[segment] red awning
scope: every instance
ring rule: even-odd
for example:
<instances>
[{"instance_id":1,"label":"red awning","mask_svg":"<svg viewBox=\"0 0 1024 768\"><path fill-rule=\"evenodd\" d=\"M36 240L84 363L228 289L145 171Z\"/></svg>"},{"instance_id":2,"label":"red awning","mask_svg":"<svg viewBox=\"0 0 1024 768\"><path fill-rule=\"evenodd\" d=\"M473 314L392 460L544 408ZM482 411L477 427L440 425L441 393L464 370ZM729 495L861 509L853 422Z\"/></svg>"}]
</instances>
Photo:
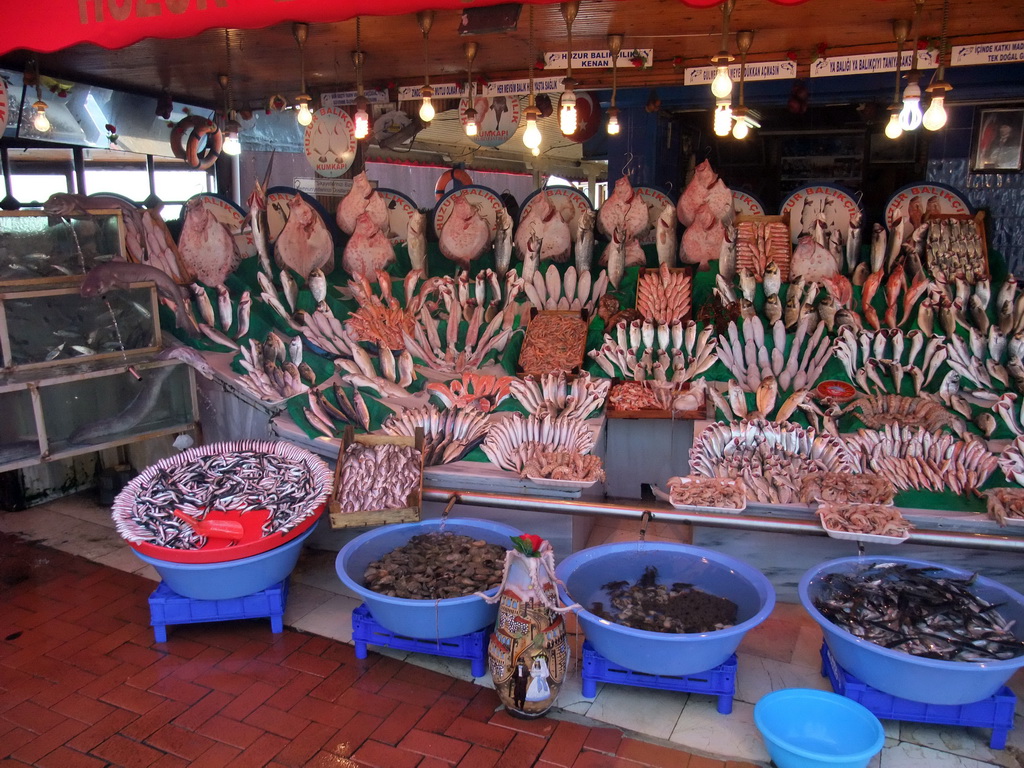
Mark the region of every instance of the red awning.
<instances>
[{"instance_id":1,"label":"red awning","mask_svg":"<svg viewBox=\"0 0 1024 768\"><path fill-rule=\"evenodd\" d=\"M345 21L359 15L380 16L403 15L426 9L463 9L468 6L465 0L101 0L48 0L43 4L19 0L5 4L0 25L0 55L21 48L39 52L51 52L81 43L93 43L108 49L122 48L149 37L174 39L193 36L211 28L256 29L287 22L329 23ZM475 6L496 5L508 0L472 0ZM525 0L543 5L554 0Z\"/></svg>"}]
</instances>

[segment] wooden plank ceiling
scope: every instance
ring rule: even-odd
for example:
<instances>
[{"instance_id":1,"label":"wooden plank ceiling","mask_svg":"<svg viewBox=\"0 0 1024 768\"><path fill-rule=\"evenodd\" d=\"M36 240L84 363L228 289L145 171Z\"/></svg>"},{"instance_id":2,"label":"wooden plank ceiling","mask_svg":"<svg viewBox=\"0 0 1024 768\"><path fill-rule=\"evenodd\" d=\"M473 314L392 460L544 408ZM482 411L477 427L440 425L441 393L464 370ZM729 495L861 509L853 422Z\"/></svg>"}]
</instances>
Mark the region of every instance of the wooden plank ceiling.
<instances>
[{"instance_id":1,"label":"wooden plank ceiling","mask_svg":"<svg viewBox=\"0 0 1024 768\"><path fill-rule=\"evenodd\" d=\"M681 84L683 67L705 64L720 49L722 14L719 8L693 9L673 0L584 0L572 29L574 50L606 49L608 33L624 34L624 49L654 48L655 60L652 69L620 69L620 88ZM89 44L37 56L42 73L150 94L167 89L177 98L215 107L223 102L217 75L228 70L224 30L211 30L186 40L149 39L113 52ZM812 0L796 6L783 6L764 0L736 0L730 29L756 31L748 61L777 60L792 52L806 68L821 43L834 55L895 49L891 20L913 17L915 0ZM227 31L232 46L231 73L236 106L260 107L276 92L291 101L299 90L300 71L298 49L290 23L269 28ZM432 83L449 82L465 77L464 43L474 39L480 46L473 70L493 80L526 76L530 60L529 9L524 7L516 30L507 33L459 36L460 12L438 11L429 38L429 70ZM366 54L364 79L367 86L422 84L425 69L424 42L415 15L362 18L362 47ZM355 77L351 54L355 47L355 20L310 26L305 52L307 85L311 93L352 87ZM1024 3L1020 0L949 0L950 44L1019 39L1024 28ZM534 48L536 52L566 50L566 26L557 4L536 6L534 13ZM941 30L943 0L924 0L919 24L922 37L936 40ZM585 71L582 88L610 87L610 71ZM35 54L21 50L0 60L0 66L20 68Z\"/></svg>"}]
</instances>

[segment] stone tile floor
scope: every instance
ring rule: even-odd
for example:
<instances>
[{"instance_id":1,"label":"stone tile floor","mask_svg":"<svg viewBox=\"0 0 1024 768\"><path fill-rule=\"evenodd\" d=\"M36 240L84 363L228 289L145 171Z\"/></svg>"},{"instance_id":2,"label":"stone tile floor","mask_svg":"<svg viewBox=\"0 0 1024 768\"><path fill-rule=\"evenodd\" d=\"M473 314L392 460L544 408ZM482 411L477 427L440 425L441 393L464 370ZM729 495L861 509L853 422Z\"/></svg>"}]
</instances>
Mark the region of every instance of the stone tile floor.
<instances>
[{"instance_id":1,"label":"stone tile floor","mask_svg":"<svg viewBox=\"0 0 1024 768\"><path fill-rule=\"evenodd\" d=\"M18 513L0 513L0 554L0 758L40 765L252 765L421 766L527 766L719 768L767 764L767 755L752 720L753 704L769 691L786 687L829 688L819 673L820 632L798 605L780 603L765 624L748 634L741 646L733 714L718 715L715 698L601 684L594 699L583 698L578 671L571 672L552 716L535 722L517 721L500 710L488 678L472 679L468 662L385 650L359 662L352 653L350 615L358 601L344 590L334 573L334 552L307 550L293 573L283 635L273 635L266 620L172 627L168 643L154 644L146 600L158 575L134 556L114 531L107 511L83 493ZM988 749L989 730L886 722L886 746L869 768L1024 766L1024 736L1015 728L1005 751ZM636 539L636 524L596 523L589 544ZM647 538L678 539L683 531L670 525L651 524ZM576 659L583 639L574 634L571 641ZM1020 675L1010 683L1018 694L1024 682Z\"/></svg>"}]
</instances>

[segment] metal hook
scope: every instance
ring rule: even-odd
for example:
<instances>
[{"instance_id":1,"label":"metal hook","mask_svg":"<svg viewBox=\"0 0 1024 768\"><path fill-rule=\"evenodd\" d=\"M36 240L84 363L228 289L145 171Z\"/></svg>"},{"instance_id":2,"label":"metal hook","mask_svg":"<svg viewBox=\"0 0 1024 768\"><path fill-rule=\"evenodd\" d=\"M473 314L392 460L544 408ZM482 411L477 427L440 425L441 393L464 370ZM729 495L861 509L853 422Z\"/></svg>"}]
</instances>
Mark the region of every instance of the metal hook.
<instances>
[{"instance_id":1,"label":"metal hook","mask_svg":"<svg viewBox=\"0 0 1024 768\"><path fill-rule=\"evenodd\" d=\"M626 153L627 158L626 162L623 166L622 171L623 176L629 176L629 170L628 170L634 159L634 155L631 151Z\"/></svg>"},{"instance_id":2,"label":"metal hook","mask_svg":"<svg viewBox=\"0 0 1024 768\"><path fill-rule=\"evenodd\" d=\"M649 510L645 510L642 515L641 520L641 525L639 537L640 541L645 541L647 527L653 516Z\"/></svg>"}]
</instances>

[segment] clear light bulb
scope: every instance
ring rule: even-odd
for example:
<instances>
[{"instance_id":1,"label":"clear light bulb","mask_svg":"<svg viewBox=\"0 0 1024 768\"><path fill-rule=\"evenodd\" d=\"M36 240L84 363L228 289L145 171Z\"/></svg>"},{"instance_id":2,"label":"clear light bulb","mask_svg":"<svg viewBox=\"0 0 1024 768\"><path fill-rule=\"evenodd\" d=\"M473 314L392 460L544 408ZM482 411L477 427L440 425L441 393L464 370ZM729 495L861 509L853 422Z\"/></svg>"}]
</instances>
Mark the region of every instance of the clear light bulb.
<instances>
[{"instance_id":1,"label":"clear light bulb","mask_svg":"<svg viewBox=\"0 0 1024 768\"><path fill-rule=\"evenodd\" d=\"M738 140L744 140L749 134L749 126L746 120L741 118L737 121L733 127L732 132L733 137Z\"/></svg>"},{"instance_id":2,"label":"clear light bulb","mask_svg":"<svg viewBox=\"0 0 1024 768\"><path fill-rule=\"evenodd\" d=\"M369 130L369 118L366 110L359 108L354 115L354 135L355 139L360 140L367 137Z\"/></svg>"},{"instance_id":3,"label":"clear light bulb","mask_svg":"<svg viewBox=\"0 0 1024 768\"><path fill-rule=\"evenodd\" d=\"M306 126L310 125L313 117L307 101L304 100L300 102L296 118L299 125Z\"/></svg>"},{"instance_id":4,"label":"clear light bulb","mask_svg":"<svg viewBox=\"0 0 1024 768\"><path fill-rule=\"evenodd\" d=\"M523 135L523 141L525 146L530 149L538 149L542 140L542 136L534 116L527 117L526 128Z\"/></svg>"},{"instance_id":5,"label":"clear light bulb","mask_svg":"<svg viewBox=\"0 0 1024 768\"><path fill-rule=\"evenodd\" d=\"M466 119L465 128L465 132L468 137L473 137L478 134L477 115L475 109L470 108L465 112Z\"/></svg>"},{"instance_id":6,"label":"clear light bulb","mask_svg":"<svg viewBox=\"0 0 1024 768\"><path fill-rule=\"evenodd\" d=\"M560 129L563 135L569 136L576 132L577 128L577 120L576 97L574 91L565 91L562 95L560 101L559 119Z\"/></svg>"},{"instance_id":7,"label":"clear light bulb","mask_svg":"<svg viewBox=\"0 0 1024 768\"><path fill-rule=\"evenodd\" d=\"M885 129L885 135L890 139L898 139L902 134L902 130L898 113L894 111L890 113L890 117Z\"/></svg>"},{"instance_id":8,"label":"clear light bulb","mask_svg":"<svg viewBox=\"0 0 1024 768\"><path fill-rule=\"evenodd\" d=\"M930 104L923 117L923 124L924 128L930 131L937 131L944 127L947 121L947 115L944 105L944 96L938 92L933 94Z\"/></svg>"},{"instance_id":9,"label":"clear light bulb","mask_svg":"<svg viewBox=\"0 0 1024 768\"><path fill-rule=\"evenodd\" d=\"M222 145L222 150L225 154L233 156L241 154L242 147L238 135L236 134L226 133Z\"/></svg>"},{"instance_id":10,"label":"clear light bulb","mask_svg":"<svg viewBox=\"0 0 1024 768\"><path fill-rule=\"evenodd\" d=\"M539 147L540 146L531 148L531 155L535 157L540 155L540 151Z\"/></svg>"},{"instance_id":11,"label":"clear light bulb","mask_svg":"<svg viewBox=\"0 0 1024 768\"><path fill-rule=\"evenodd\" d=\"M610 135L618 135L620 131L620 124L618 119L617 110L613 113L611 109L609 111L609 117L607 125L607 133Z\"/></svg>"},{"instance_id":12,"label":"clear light bulb","mask_svg":"<svg viewBox=\"0 0 1024 768\"><path fill-rule=\"evenodd\" d=\"M900 113L899 118L900 127L904 131L911 131L915 130L921 126L923 117L920 102L921 92L919 87L916 82L912 81L908 83L903 95L903 107Z\"/></svg>"},{"instance_id":13,"label":"clear light bulb","mask_svg":"<svg viewBox=\"0 0 1024 768\"><path fill-rule=\"evenodd\" d=\"M731 105L727 103L720 103L715 110L714 119L714 130L715 134L721 137L728 136L732 128L732 114Z\"/></svg>"},{"instance_id":14,"label":"clear light bulb","mask_svg":"<svg viewBox=\"0 0 1024 768\"><path fill-rule=\"evenodd\" d=\"M424 96L419 111L419 116L422 121L428 123L435 117L436 112L430 96Z\"/></svg>"},{"instance_id":15,"label":"clear light bulb","mask_svg":"<svg viewBox=\"0 0 1024 768\"><path fill-rule=\"evenodd\" d=\"M36 113L33 119L33 126L35 130L41 133L48 132L51 128L51 124L45 113L46 109L45 103L40 100L34 104L36 109Z\"/></svg>"},{"instance_id":16,"label":"clear light bulb","mask_svg":"<svg viewBox=\"0 0 1024 768\"><path fill-rule=\"evenodd\" d=\"M733 83L729 75L728 66L722 65L717 68L717 73L711 84L711 89L712 93L716 98L721 99L727 98L731 95L733 87Z\"/></svg>"}]
</instances>

